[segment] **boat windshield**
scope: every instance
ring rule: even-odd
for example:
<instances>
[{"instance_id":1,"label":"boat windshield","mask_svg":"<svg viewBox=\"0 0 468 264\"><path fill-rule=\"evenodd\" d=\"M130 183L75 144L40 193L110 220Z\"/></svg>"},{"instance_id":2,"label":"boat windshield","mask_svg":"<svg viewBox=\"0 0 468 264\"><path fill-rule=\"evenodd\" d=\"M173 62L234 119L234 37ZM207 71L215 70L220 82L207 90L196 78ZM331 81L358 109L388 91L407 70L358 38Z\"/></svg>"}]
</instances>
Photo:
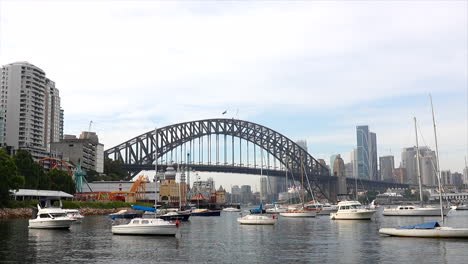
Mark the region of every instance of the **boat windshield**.
<instances>
[{"instance_id":1,"label":"boat windshield","mask_svg":"<svg viewBox=\"0 0 468 264\"><path fill-rule=\"evenodd\" d=\"M53 217L64 217L67 215L64 213L51 213L50 215Z\"/></svg>"},{"instance_id":2,"label":"boat windshield","mask_svg":"<svg viewBox=\"0 0 468 264\"><path fill-rule=\"evenodd\" d=\"M353 204L352 205L340 206L340 210L344 210L355 209L359 209L363 207L361 205Z\"/></svg>"}]
</instances>

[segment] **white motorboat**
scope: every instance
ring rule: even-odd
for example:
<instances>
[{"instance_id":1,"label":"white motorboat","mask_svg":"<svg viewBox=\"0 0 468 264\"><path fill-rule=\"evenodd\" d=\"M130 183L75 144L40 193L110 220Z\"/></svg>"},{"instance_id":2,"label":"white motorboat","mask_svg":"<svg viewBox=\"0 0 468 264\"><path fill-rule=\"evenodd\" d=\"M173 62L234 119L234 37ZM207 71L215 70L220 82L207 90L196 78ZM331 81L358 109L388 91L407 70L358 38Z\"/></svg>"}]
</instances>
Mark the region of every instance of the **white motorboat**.
<instances>
[{"instance_id":1,"label":"white motorboat","mask_svg":"<svg viewBox=\"0 0 468 264\"><path fill-rule=\"evenodd\" d=\"M227 212L240 212L241 210L237 208L233 207L229 207L222 209L222 211Z\"/></svg>"},{"instance_id":2,"label":"white motorboat","mask_svg":"<svg viewBox=\"0 0 468 264\"><path fill-rule=\"evenodd\" d=\"M369 209L362 206L360 202L356 201L343 201L338 203L338 209L336 213L331 213L330 215L330 219L337 220L370 220L374 214L375 214L376 210Z\"/></svg>"},{"instance_id":3,"label":"white motorboat","mask_svg":"<svg viewBox=\"0 0 468 264\"><path fill-rule=\"evenodd\" d=\"M74 209L64 209L64 210L69 217L77 221L74 222L76 223L81 223L84 216L78 211L80 210Z\"/></svg>"},{"instance_id":4,"label":"white motorboat","mask_svg":"<svg viewBox=\"0 0 468 264\"><path fill-rule=\"evenodd\" d=\"M383 228L379 229L379 233L384 235L404 237L417 237L440 238L468 238L468 228L462 228L442 227L436 222L432 222L423 224L408 226L404 226L396 228Z\"/></svg>"},{"instance_id":5,"label":"white motorboat","mask_svg":"<svg viewBox=\"0 0 468 264\"><path fill-rule=\"evenodd\" d=\"M313 201L306 204L305 205L306 210L310 210L318 212L317 213L317 215L329 215L332 213L338 212L337 211L338 207L337 206L333 206L329 204L325 204L325 205L315 201Z\"/></svg>"},{"instance_id":6,"label":"white motorboat","mask_svg":"<svg viewBox=\"0 0 468 264\"><path fill-rule=\"evenodd\" d=\"M468 204L464 204L456 206L456 210L468 210Z\"/></svg>"},{"instance_id":7,"label":"white motorboat","mask_svg":"<svg viewBox=\"0 0 468 264\"><path fill-rule=\"evenodd\" d=\"M66 212L61 208L62 204L60 200L46 200L41 202L37 206L37 211L33 209L33 219L29 219L29 228L36 229L68 229L72 224L75 220L68 216ZM58 203L58 207L56 203L54 206L54 202Z\"/></svg>"},{"instance_id":8,"label":"white motorboat","mask_svg":"<svg viewBox=\"0 0 468 264\"><path fill-rule=\"evenodd\" d=\"M385 208L383 211L383 215L386 216L440 216L441 212L440 207L422 207L410 205L407 205L403 206L398 206L395 208ZM443 211L445 217L450 210L450 208L444 208Z\"/></svg>"},{"instance_id":9,"label":"white motorboat","mask_svg":"<svg viewBox=\"0 0 468 264\"><path fill-rule=\"evenodd\" d=\"M171 236L175 236L177 232L178 222L176 221L175 223L163 220L158 218L154 219L144 218L136 218L131 220L129 224L116 225L112 226L112 233L120 235L154 235Z\"/></svg>"},{"instance_id":10,"label":"white motorboat","mask_svg":"<svg viewBox=\"0 0 468 264\"><path fill-rule=\"evenodd\" d=\"M237 219L237 220L240 224L247 225L274 225L276 222L275 216L271 217L255 214L251 214L243 217Z\"/></svg>"},{"instance_id":11,"label":"white motorboat","mask_svg":"<svg viewBox=\"0 0 468 264\"><path fill-rule=\"evenodd\" d=\"M317 215L317 211L311 210L301 209L297 209L295 210L288 210L282 213L280 213L281 216L286 217L314 217Z\"/></svg>"}]
</instances>

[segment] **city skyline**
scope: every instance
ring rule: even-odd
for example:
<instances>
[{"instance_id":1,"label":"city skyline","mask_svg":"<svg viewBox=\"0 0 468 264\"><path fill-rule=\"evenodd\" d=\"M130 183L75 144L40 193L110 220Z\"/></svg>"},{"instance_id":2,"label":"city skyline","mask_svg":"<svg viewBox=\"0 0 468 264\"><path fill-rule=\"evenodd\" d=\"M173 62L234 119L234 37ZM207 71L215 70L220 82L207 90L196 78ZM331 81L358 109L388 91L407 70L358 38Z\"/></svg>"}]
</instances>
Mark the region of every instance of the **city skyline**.
<instances>
[{"instance_id":1,"label":"city skyline","mask_svg":"<svg viewBox=\"0 0 468 264\"><path fill-rule=\"evenodd\" d=\"M65 134L77 134L87 129L90 122L107 149L152 129L184 121L224 116L248 120L264 125L281 133L293 140L306 139L311 156L329 161L332 154L339 154L347 164L350 160L348 155L356 146L355 127L366 124L377 134L378 156L394 155L395 167L399 167L402 149L414 146L413 116L417 116L423 139L420 144L435 149L428 93L433 95L439 139L441 169L462 172L467 151L467 35L466 2L390 3L296 3L287 5L280 3L240 5L235 3L217 3L203 9L194 4L140 2L130 7L126 2L114 2L112 7L89 2L81 3L2 1L0 5L0 65L26 60L44 70L60 90L61 104L65 111ZM39 37L27 21L34 21L48 41L31 43L28 39ZM369 16L375 21L374 26L367 23ZM322 36L317 42L316 35Z\"/></svg>"}]
</instances>

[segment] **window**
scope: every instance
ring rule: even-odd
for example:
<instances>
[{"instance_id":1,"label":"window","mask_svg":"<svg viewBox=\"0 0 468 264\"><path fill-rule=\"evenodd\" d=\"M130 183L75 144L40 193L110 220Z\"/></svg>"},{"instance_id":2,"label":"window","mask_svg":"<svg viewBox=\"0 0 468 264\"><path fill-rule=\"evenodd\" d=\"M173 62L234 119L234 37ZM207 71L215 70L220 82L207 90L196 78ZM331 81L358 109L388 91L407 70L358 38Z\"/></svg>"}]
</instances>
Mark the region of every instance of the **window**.
<instances>
[{"instance_id":1,"label":"window","mask_svg":"<svg viewBox=\"0 0 468 264\"><path fill-rule=\"evenodd\" d=\"M149 221L147 220L143 220L142 219L141 224L149 224Z\"/></svg>"},{"instance_id":2,"label":"window","mask_svg":"<svg viewBox=\"0 0 468 264\"><path fill-rule=\"evenodd\" d=\"M43 218L49 218L51 217L47 214L40 214L40 216L38 217Z\"/></svg>"}]
</instances>

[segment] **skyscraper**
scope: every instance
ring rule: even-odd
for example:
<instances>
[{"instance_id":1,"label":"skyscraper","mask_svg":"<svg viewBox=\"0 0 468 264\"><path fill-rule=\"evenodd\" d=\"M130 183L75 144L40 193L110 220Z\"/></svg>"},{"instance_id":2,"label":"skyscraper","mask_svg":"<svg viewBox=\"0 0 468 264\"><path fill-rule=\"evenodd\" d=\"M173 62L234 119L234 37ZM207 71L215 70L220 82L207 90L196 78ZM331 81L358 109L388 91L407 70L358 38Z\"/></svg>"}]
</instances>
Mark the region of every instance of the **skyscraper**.
<instances>
[{"instance_id":1,"label":"skyscraper","mask_svg":"<svg viewBox=\"0 0 468 264\"><path fill-rule=\"evenodd\" d=\"M334 163L336 158L341 156L339 155L341 154L333 154L335 155L331 155L330 158L330 175L333 176L334 174Z\"/></svg>"},{"instance_id":2,"label":"skyscraper","mask_svg":"<svg viewBox=\"0 0 468 264\"><path fill-rule=\"evenodd\" d=\"M358 177L358 168L357 163L358 165L357 158L357 149L353 149L350 154L350 158L352 167L352 175L346 176L350 177L354 177L354 178Z\"/></svg>"},{"instance_id":3,"label":"skyscraper","mask_svg":"<svg viewBox=\"0 0 468 264\"><path fill-rule=\"evenodd\" d=\"M369 145L369 167L370 179L376 181L381 180L378 173L377 154L377 147L376 134L372 132L369 132L369 140L370 138Z\"/></svg>"},{"instance_id":4,"label":"skyscraper","mask_svg":"<svg viewBox=\"0 0 468 264\"><path fill-rule=\"evenodd\" d=\"M358 178L365 179L370 179L369 155L369 131L368 126L357 126L357 160Z\"/></svg>"},{"instance_id":5,"label":"skyscraper","mask_svg":"<svg viewBox=\"0 0 468 264\"><path fill-rule=\"evenodd\" d=\"M268 200L268 196L267 179L266 177L260 177L260 198L261 202L266 202Z\"/></svg>"},{"instance_id":6,"label":"skyscraper","mask_svg":"<svg viewBox=\"0 0 468 264\"><path fill-rule=\"evenodd\" d=\"M380 171L381 177L380 175L380 180L388 182L393 182L394 180L393 176L394 164L394 157L392 156L384 156L379 158L380 167Z\"/></svg>"},{"instance_id":7,"label":"skyscraper","mask_svg":"<svg viewBox=\"0 0 468 264\"><path fill-rule=\"evenodd\" d=\"M9 146L15 151L19 149L24 149L29 151L33 156L37 158L45 156L50 147L50 143L59 140L61 130L63 130L63 123L60 122L60 99L58 90L55 86L55 83L46 77L45 72L39 68L27 62L17 62L2 66L1 72L0 99L0 109L2 109L3 115L2 119L4 123L3 146Z\"/></svg>"}]
</instances>

